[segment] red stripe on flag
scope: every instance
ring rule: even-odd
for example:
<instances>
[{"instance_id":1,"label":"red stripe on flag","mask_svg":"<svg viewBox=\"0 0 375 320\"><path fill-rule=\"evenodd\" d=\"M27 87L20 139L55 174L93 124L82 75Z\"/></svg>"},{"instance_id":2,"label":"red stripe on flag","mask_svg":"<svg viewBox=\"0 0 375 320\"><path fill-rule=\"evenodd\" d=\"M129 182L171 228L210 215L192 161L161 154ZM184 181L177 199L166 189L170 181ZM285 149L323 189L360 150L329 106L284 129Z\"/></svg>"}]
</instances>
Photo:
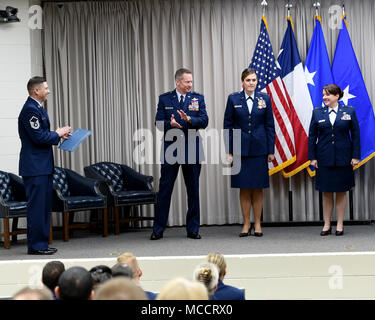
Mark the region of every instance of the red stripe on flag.
<instances>
[{"instance_id":1,"label":"red stripe on flag","mask_svg":"<svg viewBox=\"0 0 375 320\"><path fill-rule=\"evenodd\" d=\"M288 160L283 148L277 135L275 137L275 146L278 151L279 154L283 164L285 162ZM280 162L278 165L281 164Z\"/></svg>"},{"instance_id":2,"label":"red stripe on flag","mask_svg":"<svg viewBox=\"0 0 375 320\"><path fill-rule=\"evenodd\" d=\"M294 147L293 142L286 127L279 110L273 98L272 93L269 87L267 85L266 89L271 98L273 111L275 118L277 121L284 137L291 155L293 156L295 155L295 151ZM285 105L284 103L283 107L288 117L290 120L290 112L289 108L286 103L286 100L282 98L282 94L278 86L277 85L278 91L275 86L278 97L281 102L284 101ZM272 83L276 82L274 80Z\"/></svg>"}]
</instances>

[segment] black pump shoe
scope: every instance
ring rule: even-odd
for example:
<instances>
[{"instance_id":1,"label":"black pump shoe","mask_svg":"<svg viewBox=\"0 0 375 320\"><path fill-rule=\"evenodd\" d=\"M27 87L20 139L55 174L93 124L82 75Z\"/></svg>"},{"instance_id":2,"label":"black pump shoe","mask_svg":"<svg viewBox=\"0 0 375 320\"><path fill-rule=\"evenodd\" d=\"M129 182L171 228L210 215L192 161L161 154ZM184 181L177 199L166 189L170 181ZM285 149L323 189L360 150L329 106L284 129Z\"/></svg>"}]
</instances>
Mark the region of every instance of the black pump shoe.
<instances>
[{"instance_id":1,"label":"black pump shoe","mask_svg":"<svg viewBox=\"0 0 375 320\"><path fill-rule=\"evenodd\" d=\"M336 230L335 235L338 236L343 236L344 234L344 229L340 231Z\"/></svg>"},{"instance_id":2,"label":"black pump shoe","mask_svg":"<svg viewBox=\"0 0 375 320\"><path fill-rule=\"evenodd\" d=\"M331 235L332 231L332 230L331 226L329 229L325 231L321 231L320 235L323 236Z\"/></svg>"},{"instance_id":3,"label":"black pump shoe","mask_svg":"<svg viewBox=\"0 0 375 320\"><path fill-rule=\"evenodd\" d=\"M252 234L256 237L262 237L263 235L263 233L261 232L255 232L255 227L254 229L254 234Z\"/></svg>"},{"instance_id":4,"label":"black pump shoe","mask_svg":"<svg viewBox=\"0 0 375 320\"><path fill-rule=\"evenodd\" d=\"M246 237L251 235L251 227L250 229L249 227L248 232L242 233L242 231L239 235L239 237Z\"/></svg>"}]
</instances>

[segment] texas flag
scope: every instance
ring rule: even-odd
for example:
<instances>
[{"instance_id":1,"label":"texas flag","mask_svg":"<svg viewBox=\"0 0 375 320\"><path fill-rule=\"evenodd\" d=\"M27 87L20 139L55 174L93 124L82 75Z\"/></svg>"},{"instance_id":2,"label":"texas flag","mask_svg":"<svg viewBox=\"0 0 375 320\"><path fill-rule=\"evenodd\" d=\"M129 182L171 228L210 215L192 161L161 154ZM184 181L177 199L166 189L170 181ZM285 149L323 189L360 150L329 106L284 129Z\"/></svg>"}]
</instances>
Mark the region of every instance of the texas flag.
<instances>
[{"instance_id":1,"label":"texas flag","mask_svg":"<svg viewBox=\"0 0 375 320\"><path fill-rule=\"evenodd\" d=\"M295 141L296 161L292 164L283 169L282 173L284 177L290 177L309 166L308 153L308 133L313 107L304 72L293 31L292 19L288 16L287 21L287 27L278 57L278 62L281 69L280 74L282 78L293 103L291 105L293 118L292 123Z\"/></svg>"}]
</instances>

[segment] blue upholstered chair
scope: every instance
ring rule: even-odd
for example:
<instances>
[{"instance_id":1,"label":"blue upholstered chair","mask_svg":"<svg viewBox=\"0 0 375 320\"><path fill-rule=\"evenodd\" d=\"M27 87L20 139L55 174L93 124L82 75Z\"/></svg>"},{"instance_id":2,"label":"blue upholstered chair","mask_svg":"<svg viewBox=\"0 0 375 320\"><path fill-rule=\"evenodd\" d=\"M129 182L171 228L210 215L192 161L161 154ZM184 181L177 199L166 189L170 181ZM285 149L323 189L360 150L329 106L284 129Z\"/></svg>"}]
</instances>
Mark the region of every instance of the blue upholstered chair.
<instances>
[{"instance_id":1,"label":"blue upholstered chair","mask_svg":"<svg viewBox=\"0 0 375 320\"><path fill-rule=\"evenodd\" d=\"M91 178L96 179L101 182L101 191L108 196L108 206L113 207L114 209L115 223L115 234L120 234L120 222L127 222L145 220L153 220L153 217L131 216L129 215L123 219L119 219L119 207L127 207L151 204L156 204L156 198L157 194L153 189L152 183L154 178L151 176L144 175L125 165L111 162L102 162L93 164L84 168L85 176Z\"/></svg>"},{"instance_id":2,"label":"blue upholstered chair","mask_svg":"<svg viewBox=\"0 0 375 320\"><path fill-rule=\"evenodd\" d=\"M18 234L27 234L27 229L18 229L18 218L27 216L27 201L23 182L21 178L11 173L0 171L0 217L3 221L4 232L0 234L0 237L4 237L4 248L9 249L10 247L10 235L12 236L12 240L16 242ZM10 219L13 219L12 224L12 231L10 231Z\"/></svg>"},{"instance_id":3,"label":"blue upholstered chair","mask_svg":"<svg viewBox=\"0 0 375 320\"><path fill-rule=\"evenodd\" d=\"M99 188L99 184L97 180L84 177L71 170L55 166L53 177L53 190L52 212L63 212L63 225L64 241L69 241L69 230L79 228L91 226L93 223L89 222L85 223L71 223L68 215L78 211L88 211L98 209L103 212L103 234L104 238L108 233L107 197L100 192Z\"/></svg>"}]
</instances>

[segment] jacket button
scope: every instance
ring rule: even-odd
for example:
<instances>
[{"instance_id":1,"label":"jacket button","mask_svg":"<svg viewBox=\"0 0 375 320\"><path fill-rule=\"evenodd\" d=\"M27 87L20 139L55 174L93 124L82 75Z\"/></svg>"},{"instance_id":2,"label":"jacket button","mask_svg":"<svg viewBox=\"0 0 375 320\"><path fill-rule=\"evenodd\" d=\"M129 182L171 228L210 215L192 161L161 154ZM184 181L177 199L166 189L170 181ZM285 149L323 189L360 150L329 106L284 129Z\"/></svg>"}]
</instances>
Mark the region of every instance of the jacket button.
<instances>
[{"instance_id":1,"label":"jacket button","mask_svg":"<svg viewBox=\"0 0 375 320\"><path fill-rule=\"evenodd\" d=\"M334 141L332 141L332 144L334 144Z\"/></svg>"},{"instance_id":2,"label":"jacket button","mask_svg":"<svg viewBox=\"0 0 375 320\"><path fill-rule=\"evenodd\" d=\"M251 116L249 114L249 118L251 118Z\"/></svg>"},{"instance_id":3,"label":"jacket button","mask_svg":"<svg viewBox=\"0 0 375 320\"><path fill-rule=\"evenodd\" d=\"M249 123L249 126L251 126L251 123Z\"/></svg>"},{"instance_id":4,"label":"jacket button","mask_svg":"<svg viewBox=\"0 0 375 320\"><path fill-rule=\"evenodd\" d=\"M248 132L249 133L251 133L250 129Z\"/></svg>"}]
</instances>

